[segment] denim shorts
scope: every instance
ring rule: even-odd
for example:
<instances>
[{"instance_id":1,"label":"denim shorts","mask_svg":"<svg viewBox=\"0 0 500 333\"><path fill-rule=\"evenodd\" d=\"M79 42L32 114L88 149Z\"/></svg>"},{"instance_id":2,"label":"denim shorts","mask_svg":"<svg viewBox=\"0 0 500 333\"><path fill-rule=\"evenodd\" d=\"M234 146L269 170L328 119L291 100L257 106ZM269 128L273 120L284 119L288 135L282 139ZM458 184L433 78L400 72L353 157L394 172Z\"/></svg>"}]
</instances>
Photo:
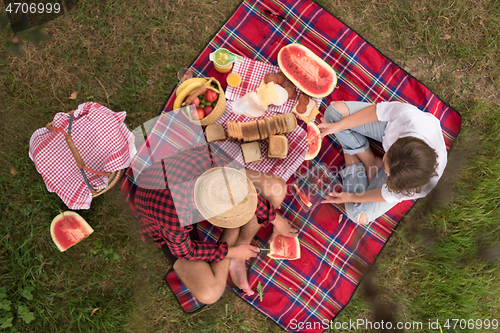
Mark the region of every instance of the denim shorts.
<instances>
[{"instance_id":1,"label":"denim shorts","mask_svg":"<svg viewBox=\"0 0 500 333\"><path fill-rule=\"evenodd\" d=\"M387 122L383 121L376 121L371 123L351 128L334 134L337 139L343 147L345 153L352 155L363 152L369 148L369 144L368 137L381 142L384 135ZM388 176L382 168L368 185L365 167L362 163L357 163L346 167L339 173L342 178L344 191L351 193L361 193L365 191L382 187ZM365 203L345 203L345 207L348 218L354 221L361 213L365 212L370 223L385 213L395 205L395 202L367 202ZM327 109L324 116L325 122L333 123L342 120L342 114L334 108L332 102ZM372 103L360 102L345 102L350 114L357 112L366 107L372 105Z\"/></svg>"}]
</instances>

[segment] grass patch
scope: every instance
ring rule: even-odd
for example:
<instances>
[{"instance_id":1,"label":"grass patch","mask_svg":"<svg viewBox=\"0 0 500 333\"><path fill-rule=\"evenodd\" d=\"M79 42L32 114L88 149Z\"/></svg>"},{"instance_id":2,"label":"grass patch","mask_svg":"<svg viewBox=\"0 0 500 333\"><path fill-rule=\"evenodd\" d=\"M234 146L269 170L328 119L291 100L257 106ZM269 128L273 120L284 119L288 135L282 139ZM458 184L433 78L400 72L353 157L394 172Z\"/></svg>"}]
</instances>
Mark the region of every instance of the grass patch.
<instances>
[{"instance_id":1,"label":"grass patch","mask_svg":"<svg viewBox=\"0 0 500 333\"><path fill-rule=\"evenodd\" d=\"M51 240L48 228L53 217L67 209L56 195L47 191L44 183L28 156L29 139L32 133L52 119L57 112L68 112L89 99L98 102L115 111L127 111L126 124L132 129L156 115L177 82L176 71L189 65L238 5L239 0L195 2L191 0L155 1L89 1L81 1L67 14L47 24L43 30L53 39L41 43L37 49L20 34L21 56L14 56L4 45L11 36L3 35L0 45L0 120L3 124L0 139L0 225L0 327L0 331L13 332L247 332L282 332L281 328L229 292L218 302L193 315L185 315L162 280L167 264L157 248L138 239L137 223L124 203L118 186L92 202L92 210L80 212L96 231L89 238L64 253L59 253ZM500 29L500 2L481 0L471 3L465 0L420 2L403 0L368 1L320 0L320 4L347 24L393 61L421 81L463 115L463 129L450 155L450 163L438 190L418 204L402 222L349 304L338 317L337 321L383 318L405 321L422 321L450 318L499 318L498 286L500 245L498 221L500 165L497 159L499 142L500 66L498 56ZM79 92L76 101L68 98L73 91Z\"/></svg>"}]
</instances>

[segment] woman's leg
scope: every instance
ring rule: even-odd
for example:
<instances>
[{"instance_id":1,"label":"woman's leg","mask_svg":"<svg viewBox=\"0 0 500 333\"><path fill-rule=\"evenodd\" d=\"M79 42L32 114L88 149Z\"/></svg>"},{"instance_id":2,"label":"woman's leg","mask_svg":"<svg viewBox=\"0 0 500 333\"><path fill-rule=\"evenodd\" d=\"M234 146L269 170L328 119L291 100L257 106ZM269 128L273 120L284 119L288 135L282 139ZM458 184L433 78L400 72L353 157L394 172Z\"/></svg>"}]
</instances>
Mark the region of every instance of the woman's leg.
<instances>
[{"instance_id":1,"label":"woman's leg","mask_svg":"<svg viewBox=\"0 0 500 333\"><path fill-rule=\"evenodd\" d=\"M382 187L387 177L383 169L378 172L372 182L366 187L366 174L362 163L357 163L342 170L340 173L343 179L344 189L347 192L352 192L359 193L365 190L369 190ZM359 224L364 225L373 221L384 214L393 207L397 203L381 202L366 202L364 203L345 203L345 208L347 217Z\"/></svg>"},{"instance_id":2,"label":"woman's leg","mask_svg":"<svg viewBox=\"0 0 500 333\"><path fill-rule=\"evenodd\" d=\"M224 292L229 271L231 259L225 258L217 263L210 263L205 261L185 260L176 260L173 267L181 280L196 298L201 302L207 304L215 303L221 296ZM226 241L230 247L234 246L240 231L239 227L234 229L224 229L220 239L222 241Z\"/></svg>"},{"instance_id":3,"label":"woman's leg","mask_svg":"<svg viewBox=\"0 0 500 333\"><path fill-rule=\"evenodd\" d=\"M246 175L252 182L256 189L257 193L267 200L272 204L275 209L280 208L283 201L286 196L287 192L287 188L286 184L283 179L277 176L268 173L247 169L245 169Z\"/></svg>"},{"instance_id":4,"label":"woman's leg","mask_svg":"<svg viewBox=\"0 0 500 333\"><path fill-rule=\"evenodd\" d=\"M367 190L368 185L365 168L356 155L350 155L344 152L345 164L345 168L340 171L340 176L342 177L343 191L350 193L361 193ZM366 213L356 207L360 204L345 203L346 213L349 218L359 224L366 224L367 222Z\"/></svg>"},{"instance_id":5,"label":"woman's leg","mask_svg":"<svg viewBox=\"0 0 500 333\"><path fill-rule=\"evenodd\" d=\"M363 152L356 154L357 158L362 162L365 168L369 185L371 183L380 170L384 169L384 163L381 157L376 156L370 148L369 148Z\"/></svg>"},{"instance_id":6,"label":"woman's leg","mask_svg":"<svg viewBox=\"0 0 500 333\"><path fill-rule=\"evenodd\" d=\"M329 106L325 112L325 122L335 122L339 121L344 117L351 115L373 104L374 103L370 103L355 101L348 101L344 102L332 102ZM381 142L384 135L387 122L383 121L375 121L367 124L354 127L346 131L354 132L360 134L364 136Z\"/></svg>"},{"instance_id":7,"label":"woman's leg","mask_svg":"<svg viewBox=\"0 0 500 333\"><path fill-rule=\"evenodd\" d=\"M286 184L281 178L271 174L253 170L245 169L246 176L250 179L255 187L257 192L260 195L271 203L275 209L278 209L281 205L286 195ZM229 270L232 282L241 289L249 296L253 295L254 291L249 286L246 267L245 260L241 260L231 259ZM257 220L255 214L252 219L246 224L240 228L240 233L235 243L235 247L242 244L250 244L252 240L261 227Z\"/></svg>"},{"instance_id":8,"label":"woman's leg","mask_svg":"<svg viewBox=\"0 0 500 333\"><path fill-rule=\"evenodd\" d=\"M369 143L366 136L364 135L348 129L334 134L337 139L340 143L347 154L354 155L360 152L364 151L369 148ZM334 123L339 121L345 116L349 115L349 110L346 105L342 102L338 102L330 104L330 105L325 112L324 121L328 123ZM371 104L366 103L365 107Z\"/></svg>"},{"instance_id":9,"label":"woman's leg","mask_svg":"<svg viewBox=\"0 0 500 333\"><path fill-rule=\"evenodd\" d=\"M369 184L381 168L383 168L383 162L381 158L374 155L369 146L368 137L381 142L387 122L377 121L368 124L355 127L335 134L336 137L343 147L345 153L352 155L356 155L363 164L366 171ZM357 112L373 104L362 102L335 102L330 105L325 113L325 122L336 122L347 116Z\"/></svg>"}]
</instances>

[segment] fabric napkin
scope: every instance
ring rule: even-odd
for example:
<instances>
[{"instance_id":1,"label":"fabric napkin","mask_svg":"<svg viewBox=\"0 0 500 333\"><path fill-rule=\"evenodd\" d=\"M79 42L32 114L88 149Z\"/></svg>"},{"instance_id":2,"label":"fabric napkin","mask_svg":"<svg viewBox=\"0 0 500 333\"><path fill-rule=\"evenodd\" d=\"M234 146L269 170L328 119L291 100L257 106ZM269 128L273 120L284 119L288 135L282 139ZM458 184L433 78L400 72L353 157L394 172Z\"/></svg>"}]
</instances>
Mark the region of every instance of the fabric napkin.
<instances>
[{"instance_id":1,"label":"fabric napkin","mask_svg":"<svg viewBox=\"0 0 500 333\"><path fill-rule=\"evenodd\" d=\"M246 93L254 91L260 86L264 79L264 76L269 73L276 73L280 71L279 67L273 65L269 63L251 59L244 57L242 62L235 62L232 71L233 73L237 73L241 76L242 80L241 84L237 87L227 86L225 95L227 100L232 101L239 99L237 98L243 97ZM290 112L295 104L301 92L296 87L297 97L289 100L281 106L270 105L268 110L275 113L283 113ZM317 108L319 109L322 98L312 98L316 103Z\"/></svg>"}]
</instances>

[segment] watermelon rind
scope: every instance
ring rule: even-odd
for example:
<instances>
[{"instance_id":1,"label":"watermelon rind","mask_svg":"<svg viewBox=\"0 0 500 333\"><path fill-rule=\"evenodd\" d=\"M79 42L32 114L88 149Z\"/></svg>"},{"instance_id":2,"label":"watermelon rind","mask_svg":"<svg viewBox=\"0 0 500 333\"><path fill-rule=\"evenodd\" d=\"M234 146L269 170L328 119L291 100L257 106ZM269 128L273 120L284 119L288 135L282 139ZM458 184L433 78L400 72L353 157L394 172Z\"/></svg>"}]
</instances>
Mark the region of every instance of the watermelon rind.
<instances>
[{"instance_id":1,"label":"watermelon rind","mask_svg":"<svg viewBox=\"0 0 500 333\"><path fill-rule=\"evenodd\" d=\"M66 211L61 213L54 218L51 223L50 230L51 237L58 249L62 252L66 250L79 242L90 235L94 231L88 223L78 214L74 212L70 211ZM56 229L57 223L66 217L72 217L78 221L79 227L79 231L83 232L83 237L79 239L74 241L70 246L64 247L57 238L56 233Z\"/></svg>"},{"instance_id":2,"label":"watermelon rind","mask_svg":"<svg viewBox=\"0 0 500 333\"><path fill-rule=\"evenodd\" d=\"M277 235L273 241L270 245L270 247L271 251L267 254L268 257L274 260L295 260L300 259L301 255L300 247L300 243L298 237L288 237L280 235ZM296 250L295 257L285 257L281 255L274 253L273 254L273 249L275 249L274 243L276 242L279 237L284 238L288 241L290 242L294 242L295 244Z\"/></svg>"},{"instance_id":3,"label":"watermelon rind","mask_svg":"<svg viewBox=\"0 0 500 333\"><path fill-rule=\"evenodd\" d=\"M329 65L322 59L309 49L301 44L295 43L290 43L279 50L277 58L278 65L285 76L297 87L303 92L308 95L312 97L321 98L325 97L331 94L337 85L337 75L334 69ZM294 49L292 48L297 47L304 51L309 59L314 61L325 70L326 70L331 74L332 78L331 82L324 82L324 91L320 93L316 93L308 88L297 78L292 74L294 73L289 73L288 68L283 64L282 55L283 52L287 52L290 48Z\"/></svg>"},{"instance_id":4,"label":"watermelon rind","mask_svg":"<svg viewBox=\"0 0 500 333\"><path fill-rule=\"evenodd\" d=\"M309 149L306 153L304 159L307 160L311 160L315 158L318 154L321 148L322 142L322 140L318 136L322 133L321 132L315 123L311 121L307 123L307 134L309 137L309 129L311 129L315 132L318 137L318 145L316 150L314 151L310 151L310 146Z\"/></svg>"}]
</instances>

